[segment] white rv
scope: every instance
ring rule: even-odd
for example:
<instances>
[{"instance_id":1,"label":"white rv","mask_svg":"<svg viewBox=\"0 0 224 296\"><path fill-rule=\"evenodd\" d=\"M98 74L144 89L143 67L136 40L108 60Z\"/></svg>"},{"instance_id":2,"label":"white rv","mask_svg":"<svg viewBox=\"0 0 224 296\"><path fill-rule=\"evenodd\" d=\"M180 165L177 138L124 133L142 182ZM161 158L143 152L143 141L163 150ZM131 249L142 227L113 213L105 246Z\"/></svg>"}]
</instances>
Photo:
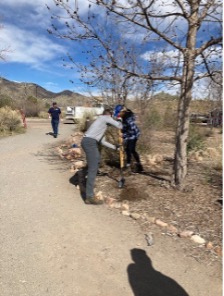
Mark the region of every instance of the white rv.
<instances>
[{"instance_id":1,"label":"white rv","mask_svg":"<svg viewBox=\"0 0 224 296\"><path fill-rule=\"evenodd\" d=\"M77 123L85 117L90 116L88 117L94 118L98 115L100 115L103 113L104 109L104 107L102 106L98 107L94 107L72 106L67 106L65 116L65 121L67 122L71 121L69 122Z\"/></svg>"}]
</instances>

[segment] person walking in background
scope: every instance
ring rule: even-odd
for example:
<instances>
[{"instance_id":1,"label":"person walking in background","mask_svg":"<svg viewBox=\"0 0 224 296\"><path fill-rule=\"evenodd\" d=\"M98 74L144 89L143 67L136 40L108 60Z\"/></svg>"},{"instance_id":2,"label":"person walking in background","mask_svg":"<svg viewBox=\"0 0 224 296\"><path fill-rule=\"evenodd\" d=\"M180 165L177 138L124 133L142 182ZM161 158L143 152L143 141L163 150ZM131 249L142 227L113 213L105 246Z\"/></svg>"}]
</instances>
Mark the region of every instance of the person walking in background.
<instances>
[{"instance_id":1,"label":"person walking in background","mask_svg":"<svg viewBox=\"0 0 224 296\"><path fill-rule=\"evenodd\" d=\"M53 131L53 134L54 138L57 138L58 134L58 128L60 120L61 115L61 111L59 107L58 107L56 102L53 102L52 107L48 110L49 118L51 118L51 123Z\"/></svg>"},{"instance_id":2,"label":"person walking in background","mask_svg":"<svg viewBox=\"0 0 224 296\"><path fill-rule=\"evenodd\" d=\"M100 162L100 154L98 146L99 144L115 150L119 150L119 145L114 145L106 141L104 135L107 129L108 125L114 126L119 129L122 129L122 123L117 121L112 118L112 114L109 109L105 109L102 115L98 116L98 117L91 125L85 133L81 142L81 145L86 155L88 171L87 173L86 192L85 203L88 204L98 205L104 202L98 199L94 195L94 186L96 177Z\"/></svg>"},{"instance_id":3,"label":"person walking in background","mask_svg":"<svg viewBox=\"0 0 224 296\"><path fill-rule=\"evenodd\" d=\"M123 139L125 147L126 157L126 167L130 167L131 165L132 156L133 156L136 162L136 172L140 172L144 170L141 163L139 154L137 153L136 148L137 141L140 135L140 131L138 127L135 122L135 116L133 112L125 107L123 107L120 111L118 115L118 117L122 118L122 122L123 126L122 131L123 135Z\"/></svg>"}]
</instances>

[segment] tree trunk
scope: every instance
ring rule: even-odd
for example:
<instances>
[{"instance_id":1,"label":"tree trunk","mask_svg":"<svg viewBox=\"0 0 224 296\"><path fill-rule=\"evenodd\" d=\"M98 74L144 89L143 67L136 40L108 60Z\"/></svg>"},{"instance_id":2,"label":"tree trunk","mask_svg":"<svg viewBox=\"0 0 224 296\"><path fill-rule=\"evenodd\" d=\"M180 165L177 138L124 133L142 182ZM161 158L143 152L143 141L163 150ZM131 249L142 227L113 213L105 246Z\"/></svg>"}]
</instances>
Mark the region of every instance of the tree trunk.
<instances>
[{"instance_id":1,"label":"tree trunk","mask_svg":"<svg viewBox=\"0 0 224 296\"><path fill-rule=\"evenodd\" d=\"M194 79L194 71L196 55L195 53L196 41L197 34L198 6L196 1L192 6L192 10L193 12L189 20L189 28L187 42L186 47L183 52L184 60L181 87L181 94L179 102L178 111L178 118L176 134L176 143L174 161L174 179L176 187L181 190L184 186L184 181L187 174L187 144L189 131L190 117L190 103L192 99L192 91Z\"/></svg>"},{"instance_id":2,"label":"tree trunk","mask_svg":"<svg viewBox=\"0 0 224 296\"><path fill-rule=\"evenodd\" d=\"M190 117L190 104L192 97L192 91L194 76L194 67L195 59L194 50L186 50L184 57L183 78L181 88L181 94L179 102L178 111L178 118L176 134L176 145L175 150L174 165L175 185L181 190L184 186L184 181L187 174L187 144L189 131Z\"/></svg>"},{"instance_id":3,"label":"tree trunk","mask_svg":"<svg viewBox=\"0 0 224 296\"><path fill-rule=\"evenodd\" d=\"M193 25L194 23L192 19L191 29L190 27L187 43L187 47L184 53L184 62L181 88L181 92L178 109L178 118L176 134L176 143L174 159L174 168L175 184L177 188L181 190L184 186L184 181L187 174L187 143L189 131L190 119L190 104L192 97L192 91L194 79L195 52L195 46L197 30L196 26Z\"/></svg>"},{"instance_id":4,"label":"tree trunk","mask_svg":"<svg viewBox=\"0 0 224 296\"><path fill-rule=\"evenodd\" d=\"M178 189L182 189L184 186L184 181L187 174L187 140L189 132L189 100L190 102L189 96L191 95L191 91L186 92L183 85L181 91L181 96L179 102L178 114L178 118L176 134L176 144L175 148L174 167L175 185L176 185Z\"/></svg>"}]
</instances>

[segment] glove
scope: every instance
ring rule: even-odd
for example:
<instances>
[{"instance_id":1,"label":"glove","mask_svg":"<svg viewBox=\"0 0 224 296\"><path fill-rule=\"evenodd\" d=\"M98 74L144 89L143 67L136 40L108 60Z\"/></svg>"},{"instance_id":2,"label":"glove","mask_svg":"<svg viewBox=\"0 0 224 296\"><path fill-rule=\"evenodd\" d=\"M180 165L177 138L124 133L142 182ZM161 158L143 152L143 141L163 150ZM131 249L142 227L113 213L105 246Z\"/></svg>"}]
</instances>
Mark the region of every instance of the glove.
<instances>
[{"instance_id":1,"label":"glove","mask_svg":"<svg viewBox=\"0 0 224 296\"><path fill-rule=\"evenodd\" d=\"M115 144L116 148L116 151L119 151L121 146L123 145L120 144Z\"/></svg>"}]
</instances>

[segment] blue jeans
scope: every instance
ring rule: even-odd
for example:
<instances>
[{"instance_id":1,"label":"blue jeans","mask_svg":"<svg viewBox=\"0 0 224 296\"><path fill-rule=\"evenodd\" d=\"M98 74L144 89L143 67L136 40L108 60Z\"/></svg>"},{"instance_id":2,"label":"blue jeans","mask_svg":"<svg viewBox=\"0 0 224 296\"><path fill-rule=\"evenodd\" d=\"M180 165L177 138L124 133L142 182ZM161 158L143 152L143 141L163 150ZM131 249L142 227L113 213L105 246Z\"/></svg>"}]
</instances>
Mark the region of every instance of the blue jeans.
<instances>
[{"instance_id":1,"label":"blue jeans","mask_svg":"<svg viewBox=\"0 0 224 296\"><path fill-rule=\"evenodd\" d=\"M100 155L98 147L98 142L94 139L86 137L83 137L82 142L81 140L81 145L86 155L87 164L88 168L87 180L86 185L86 198L90 198L94 197L94 186L100 161Z\"/></svg>"},{"instance_id":2,"label":"blue jeans","mask_svg":"<svg viewBox=\"0 0 224 296\"><path fill-rule=\"evenodd\" d=\"M54 135L56 135L57 137L58 133L59 120L52 119L51 122Z\"/></svg>"}]
</instances>

